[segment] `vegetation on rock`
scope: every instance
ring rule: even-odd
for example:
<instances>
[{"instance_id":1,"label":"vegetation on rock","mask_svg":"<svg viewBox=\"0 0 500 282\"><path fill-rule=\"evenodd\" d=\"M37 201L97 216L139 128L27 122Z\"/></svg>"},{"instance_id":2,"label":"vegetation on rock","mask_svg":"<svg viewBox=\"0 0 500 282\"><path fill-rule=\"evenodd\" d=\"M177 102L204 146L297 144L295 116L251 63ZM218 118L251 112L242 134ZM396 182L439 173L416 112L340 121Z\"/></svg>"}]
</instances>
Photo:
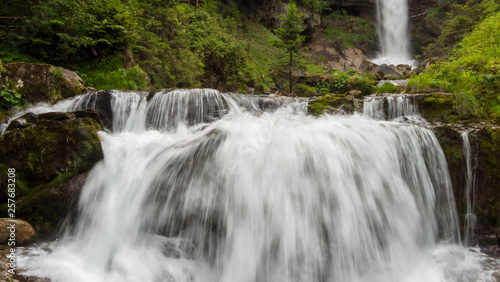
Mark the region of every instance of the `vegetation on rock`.
<instances>
[{"instance_id":1,"label":"vegetation on rock","mask_svg":"<svg viewBox=\"0 0 500 282\"><path fill-rule=\"evenodd\" d=\"M456 94L455 110L465 117L470 116L478 117L495 122L500 122L500 102L498 94L500 90L500 50L500 38L499 34L500 22L500 11L490 15L474 28L473 32L465 37L460 43L455 46L448 61L434 64L424 73L414 77L409 81L407 90L413 92L443 91L452 92Z\"/></svg>"}]
</instances>

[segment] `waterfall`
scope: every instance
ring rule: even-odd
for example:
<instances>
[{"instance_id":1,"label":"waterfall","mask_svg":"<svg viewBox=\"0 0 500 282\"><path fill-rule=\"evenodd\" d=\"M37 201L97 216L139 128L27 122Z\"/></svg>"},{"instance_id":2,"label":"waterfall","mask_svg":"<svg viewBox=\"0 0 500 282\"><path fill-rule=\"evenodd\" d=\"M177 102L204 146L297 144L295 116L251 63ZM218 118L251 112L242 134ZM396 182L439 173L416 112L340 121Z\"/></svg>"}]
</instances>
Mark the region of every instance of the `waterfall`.
<instances>
[{"instance_id":1,"label":"waterfall","mask_svg":"<svg viewBox=\"0 0 500 282\"><path fill-rule=\"evenodd\" d=\"M154 94L153 98L148 102L148 92L109 90L109 92L98 91L75 96L52 105L45 103L40 103L26 110L18 112L10 118L9 122L0 124L0 136L7 127L10 121L29 112L37 114L49 112L69 112L88 109L93 109L106 116L100 119L110 119L109 128L104 128L109 132L134 131L144 131L150 129L163 131L168 130L175 130L181 125L190 126L209 123L221 118L230 111L241 113L245 111L260 114L267 111L273 111L282 106L292 107L297 112L305 113L307 109L307 98L275 97L260 95L223 94L213 89L178 89L176 90L162 90Z\"/></svg>"},{"instance_id":2,"label":"waterfall","mask_svg":"<svg viewBox=\"0 0 500 282\"><path fill-rule=\"evenodd\" d=\"M377 120L410 121L415 122L420 122L424 120L419 113L417 105L417 95L395 94L384 94L382 95L372 95L365 97L363 107L363 115L364 115Z\"/></svg>"},{"instance_id":3,"label":"waterfall","mask_svg":"<svg viewBox=\"0 0 500 282\"><path fill-rule=\"evenodd\" d=\"M332 282L489 281L491 274L481 269L482 255L461 247L457 215L445 158L433 132L415 125L373 120L359 115L311 117L304 112L305 102L270 97L262 99L221 93L211 90L179 91L170 94L161 91L146 105L143 97L123 98L137 113L122 103L113 103L114 117L122 116L116 131L100 132L105 159L91 170L80 197L78 221L58 241L27 249L19 258L20 266L29 274L50 278L54 282L154 281L188 282L273 282ZM142 120L134 126L130 119ZM214 97L210 102L202 97Z\"/></svg>"},{"instance_id":4,"label":"waterfall","mask_svg":"<svg viewBox=\"0 0 500 282\"><path fill-rule=\"evenodd\" d=\"M466 131L461 134L463 142L463 150L465 158L466 164L465 187L465 195L466 205L465 222L464 239L464 243L468 246L474 246L475 233L476 217L473 210L475 205L476 196L475 177L473 172L470 142L468 136L470 132Z\"/></svg>"},{"instance_id":5,"label":"waterfall","mask_svg":"<svg viewBox=\"0 0 500 282\"><path fill-rule=\"evenodd\" d=\"M410 50L409 27L408 29L409 16L407 0L376 0L379 42L381 46L381 52L378 58L372 60L377 64L392 64L396 65L401 64L405 64L412 65Z\"/></svg>"}]
</instances>

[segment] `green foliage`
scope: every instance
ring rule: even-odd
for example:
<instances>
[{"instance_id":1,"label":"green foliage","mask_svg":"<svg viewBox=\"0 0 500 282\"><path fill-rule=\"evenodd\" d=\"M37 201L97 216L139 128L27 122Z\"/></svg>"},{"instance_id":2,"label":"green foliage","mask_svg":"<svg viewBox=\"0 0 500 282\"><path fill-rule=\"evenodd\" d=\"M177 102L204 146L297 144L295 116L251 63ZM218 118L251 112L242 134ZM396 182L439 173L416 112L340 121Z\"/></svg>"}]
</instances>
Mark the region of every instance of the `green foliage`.
<instances>
[{"instance_id":1,"label":"green foliage","mask_svg":"<svg viewBox=\"0 0 500 282\"><path fill-rule=\"evenodd\" d=\"M332 74L333 81L331 84L331 89L333 93L342 93L346 92L346 88L345 86L350 77L347 73L337 70L336 72Z\"/></svg>"},{"instance_id":2,"label":"green foliage","mask_svg":"<svg viewBox=\"0 0 500 282\"><path fill-rule=\"evenodd\" d=\"M346 92L352 90L359 90L364 95L369 95L374 93L376 89L377 77L373 74L362 74L354 73L348 80L345 84ZM349 71L346 72L349 74Z\"/></svg>"},{"instance_id":3,"label":"green foliage","mask_svg":"<svg viewBox=\"0 0 500 282\"><path fill-rule=\"evenodd\" d=\"M476 116L493 120L500 121L500 99L498 93L500 93L500 47L500 11L488 17L475 27L474 31L463 39L453 50L449 61L433 65L424 73L411 79L406 89L413 92L430 91L446 91L455 93L456 97L455 107L458 112L465 116Z\"/></svg>"},{"instance_id":4,"label":"green foliage","mask_svg":"<svg viewBox=\"0 0 500 282\"><path fill-rule=\"evenodd\" d=\"M299 58L298 54L301 50L305 37L300 34L304 31L303 24L303 13L299 13L296 4L292 0L289 4L286 15L280 15L279 18L283 21L282 26L274 30L274 31L279 39L272 42L275 46L283 49L287 54L287 62L289 77L289 90L292 94L292 72L298 68Z\"/></svg>"},{"instance_id":5,"label":"green foliage","mask_svg":"<svg viewBox=\"0 0 500 282\"><path fill-rule=\"evenodd\" d=\"M376 90L376 93L380 94L383 93L398 93L400 92L398 87L389 82L386 82Z\"/></svg>"},{"instance_id":6,"label":"green foliage","mask_svg":"<svg viewBox=\"0 0 500 282\"><path fill-rule=\"evenodd\" d=\"M300 97L310 97L314 96L318 94L317 88L309 86L305 84L301 83L300 83L295 86L295 90L294 92Z\"/></svg>"},{"instance_id":7,"label":"green foliage","mask_svg":"<svg viewBox=\"0 0 500 282\"><path fill-rule=\"evenodd\" d=\"M336 13L331 16L334 20L335 24L335 27L331 27L325 28L324 32L327 39L334 43L341 45L345 48L352 48L356 43L367 40L374 40L376 37L376 32L374 27L371 23L364 19L356 17L340 14Z\"/></svg>"},{"instance_id":8,"label":"green foliage","mask_svg":"<svg viewBox=\"0 0 500 282\"><path fill-rule=\"evenodd\" d=\"M18 108L22 107L25 103L22 93L20 91L20 87L21 89L24 83L20 80L16 82L11 80L7 80L0 88L0 109L4 109L2 110L13 108L15 107Z\"/></svg>"},{"instance_id":9,"label":"green foliage","mask_svg":"<svg viewBox=\"0 0 500 282\"><path fill-rule=\"evenodd\" d=\"M324 95L330 93L330 83L329 83L326 81L316 82L316 86L315 88L316 92L322 95Z\"/></svg>"},{"instance_id":10,"label":"green foliage","mask_svg":"<svg viewBox=\"0 0 500 282\"><path fill-rule=\"evenodd\" d=\"M297 52L301 50L305 37L300 34L304 31L303 24L303 13L299 13L296 5L294 2L290 2L286 14L278 16L283 21L282 26L274 30L275 33L279 39L272 43L278 47L285 49L287 53Z\"/></svg>"},{"instance_id":11,"label":"green foliage","mask_svg":"<svg viewBox=\"0 0 500 282\"><path fill-rule=\"evenodd\" d=\"M117 51L125 50L127 46L134 45L138 38L138 24L133 2L126 4L120 1L88 1L66 0L52 0L32 6L33 15L27 19L21 31L10 40L15 41L23 53L32 57L39 58L45 62L62 65L68 65L86 60L90 58L108 56Z\"/></svg>"},{"instance_id":12,"label":"green foliage","mask_svg":"<svg viewBox=\"0 0 500 282\"><path fill-rule=\"evenodd\" d=\"M317 0L300 0L298 3L302 6L303 6L317 13L326 13L331 11L330 4L330 2L329 1Z\"/></svg>"},{"instance_id":13,"label":"green foliage","mask_svg":"<svg viewBox=\"0 0 500 282\"><path fill-rule=\"evenodd\" d=\"M461 41L466 35L473 31L475 25L479 23L489 15L496 12L500 11L500 5L494 0L471 0L462 5L458 4L454 4L452 9L445 18L447 18L443 25L441 34L438 38L435 43L431 44L424 49L423 57L441 56L446 55L452 50L454 45ZM428 14L426 19L432 20L439 22L436 17L441 16L437 8L428 9Z\"/></svg>"},{"instance_id":14,"label":"green foliage","mask_svg":"<svg viewBox=\"0 0 500 282\"><path fill-rule=\"evenodd\" d=\"M59 69L55 67L51 67L50 71L53 77L57 80L62 79L63 77L63 72Z\"/></svg>"},{"instance_id":15,"label":"green foliage","mask_svg":"<svg viewBox=\"0 0 500 282\"><path fill-rule=\"evenodd\" d=\"M137 65L127 70L122 67L123 64L120 59L123 59L119 56L114 58L105 60L93 66L93 64L81 69L80 72L85 74L87 84L98 89L111 89L134 90L145 90L149 88L150 79L146 72Z\"/></svg>"}]
</instances>

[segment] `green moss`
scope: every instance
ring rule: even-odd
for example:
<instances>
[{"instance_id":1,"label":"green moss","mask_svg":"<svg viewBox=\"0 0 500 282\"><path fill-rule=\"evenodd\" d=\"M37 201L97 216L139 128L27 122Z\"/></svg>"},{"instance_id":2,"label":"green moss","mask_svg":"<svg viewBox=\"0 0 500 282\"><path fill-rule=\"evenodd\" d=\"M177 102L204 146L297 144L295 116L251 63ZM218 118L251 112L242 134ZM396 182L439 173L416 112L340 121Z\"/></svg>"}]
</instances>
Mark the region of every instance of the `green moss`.
<instances>
[{"instance_id":1,"label":"green moss","mask_svg":"<svg viewBox=\"0 0 500 282\"><path fill-rule=\"evenodd\" d=\"M328 94L314 100L309 103L308 108L309 114L317 116L333 110L337 109L341 110L346 113L351 114L356 110L356 106L355 99L348 97L344 95L334 96Z\"/></svg>"},{"instance_id":2,"label":"green moss","mask_svg":"<svg viewBox=\"0 0 500 282\"><path fill-rule=\"evenodd\" d=\"M429 96L423 99L420 109L423 117L429 120L434 121L439 121L453 123L468 121L469 117L460 115L455 109L454 105L455 103L455 97L452 95L446 95L434 94L436 95Z\"/></svg>"},{"instance_id":3,"label":"green moss","mask_svg":"<svg viewBox=\"0 0 500 282\"><path fill-rule=\"evenodd\" d=\"M36 126L11 130L0 138L0 155L6 165L13 166L18 170L18 178L26 183L25 187L36 187L66 173L79 173L87 171L93 166L96 161L102 158L102 151L100 141L97 136L97 131L101 129L97 121L88 117L77 119L71 119L59 121L53 120L40 120ZM31 189L27 191L22 190L18 196L22 196Z\"/></svg>"}]
</instances>

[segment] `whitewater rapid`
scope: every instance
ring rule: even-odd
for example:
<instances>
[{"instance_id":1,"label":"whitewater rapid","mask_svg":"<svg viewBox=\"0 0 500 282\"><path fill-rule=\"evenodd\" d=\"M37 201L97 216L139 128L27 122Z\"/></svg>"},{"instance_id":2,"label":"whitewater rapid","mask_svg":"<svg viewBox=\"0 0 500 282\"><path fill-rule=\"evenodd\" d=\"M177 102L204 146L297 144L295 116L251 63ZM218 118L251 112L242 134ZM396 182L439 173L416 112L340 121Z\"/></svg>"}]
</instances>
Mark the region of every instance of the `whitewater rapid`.
<instances>
[{"instance_id":1,"label":"whitewater rapid","mask_svg":"<svg viewBox=\"0 0 500 282\"><path fill-rule=\"evenodd\" d=\"M494 281L491 270L484 269L483 264L491 259L474 250L462 247L458 219L445 157L432 131L415 125L375 120L366 115L312 117L307 114L305 102L274 98L264 103L258 97L230 96L212 90L158 93L150 102L138 94L115 93L114 112L113 130L99 132L105 158L91 170L80 197L78 221L56 241L24 249L19 261L26 274L50 278L53 282L150 281L250 282L259 281L294 281L411 282ZM185 112L185 99L199 99L202 103Z\"/></svg>"}]
</instances>

